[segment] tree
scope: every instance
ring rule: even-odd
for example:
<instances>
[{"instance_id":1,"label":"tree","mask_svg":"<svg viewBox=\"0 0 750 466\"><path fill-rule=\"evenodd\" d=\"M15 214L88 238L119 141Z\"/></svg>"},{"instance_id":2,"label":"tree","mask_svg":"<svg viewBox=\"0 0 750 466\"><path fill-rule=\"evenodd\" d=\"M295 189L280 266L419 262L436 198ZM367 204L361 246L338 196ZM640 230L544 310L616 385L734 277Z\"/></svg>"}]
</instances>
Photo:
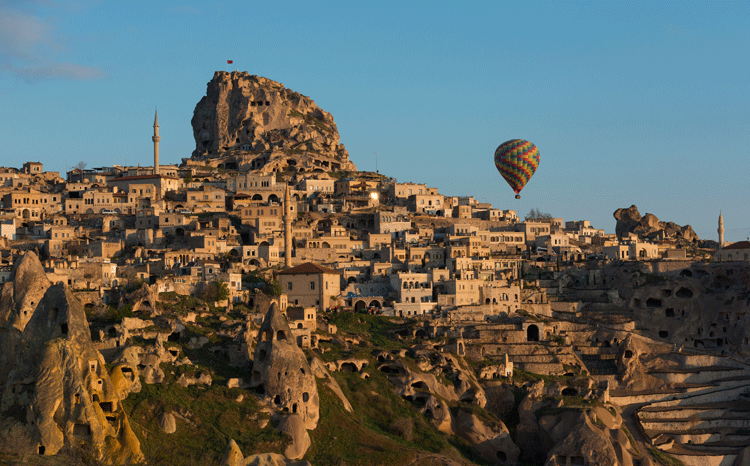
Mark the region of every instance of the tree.
<instances>
[{"instance_id":1,"label":"tree","mask_svg":"<svg viewBox=\"0 0 750 466\"><path fill-rule=\"evenodd\" d=\"M524 220L527 221L536 221L549 222L552 218L551 214L542 212L538 209L532 208L526 216Z\"/></svg>"},{"instance_id":2,"label":"tree","mask_svg":"<svg viewBox=\"0 0 750 466\"><path fill-rule=\"evenodd\" d=\"M191 173L189 171L184 177L184 183L187 184L191 183L193 182L193 178Z\"/></svg>"},{"instance_id":3,"label":"tree","mask_svg":"<svg viewBox=\"0 0 750 466\"><path fill-rule=\"evenodd\" d=\"M87 164L85 161L80 161L80 162L73 166L73 169L82 171L86 168Z\"/></svg>"},{"instance_id":4,"label":"tree","mask_svg":"<svg viewBox=\"0 0 750 466\"><path fill-rule=\"evenodd\" d=\"M271 296L278 296L282 294L283 290L281 285L277 278L265 283L266 284L264 292L268 295Z\"/></svg>"},{"instance_id":5,"label":"tree","mask_svg":"<svg viewBox=\"0 0 750 466\"><path fill-rule=\"evenodd\" d=\"M213 302L225 300L229 298L229 290L228 286L225 282L221 281L214 281L209 283L205 290L203 294L203 299L206 301L213 301Z\"/></svg>"}]
</instances>

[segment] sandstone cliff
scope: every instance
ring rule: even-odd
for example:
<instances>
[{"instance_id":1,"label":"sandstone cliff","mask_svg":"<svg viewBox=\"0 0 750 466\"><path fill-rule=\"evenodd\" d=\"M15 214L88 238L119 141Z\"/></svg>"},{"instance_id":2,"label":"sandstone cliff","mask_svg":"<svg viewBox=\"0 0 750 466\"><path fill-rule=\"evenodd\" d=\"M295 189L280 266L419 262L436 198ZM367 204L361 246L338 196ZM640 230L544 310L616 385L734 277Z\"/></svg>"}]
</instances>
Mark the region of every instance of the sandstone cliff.
<instances>
[{"instance_id":1,"label":"sandstone cliff","mask_svg":"<svg viewBox=\"0 0 750 466\"><path fill-rule=\"evenodd\" d=\"M128 419L120 402L124 392L112 382L107 372L104 359L91 342L89 327L82 306L65 285L60 284L49 287L24 329L16 349L12 369L4 383L0 409L0 435L5 441L0 443L0 451L24 455L32 454L53 455L64 449L87 448L97 459L114 464L123 464L142 460L140 444L130 428Z\"/></svg>"},{"instance_id":2,"label":"sandstone cliff","mask_svg":"<svg viewBox=\"0 0 750 466\"><path fill-rule=\"evenodd\" d=\"M254 170L264 173L283 171L307 172L320 171L356 170L340 138L331 114L320 109L311 98L285 88L281 83L243 72L229 72L217 71L207 86L207 93L195 107L192 123L196 147L189 162L242 170Z\"/></svg>"},{"instance_id":3,"label":"sandstone cliff","mask_svg":"<svg viewBox=\"0 0 750 466\"><path fill-rule=\"evenodd\" d=\"M0 381L6 380L13 363L16 346L20 339L21 335L46 291L51 285L37 256L32 252L27 252L23 257L15 262L11 273L10 280L3 285L0 297Z\"/></svg>"}]
</instances>

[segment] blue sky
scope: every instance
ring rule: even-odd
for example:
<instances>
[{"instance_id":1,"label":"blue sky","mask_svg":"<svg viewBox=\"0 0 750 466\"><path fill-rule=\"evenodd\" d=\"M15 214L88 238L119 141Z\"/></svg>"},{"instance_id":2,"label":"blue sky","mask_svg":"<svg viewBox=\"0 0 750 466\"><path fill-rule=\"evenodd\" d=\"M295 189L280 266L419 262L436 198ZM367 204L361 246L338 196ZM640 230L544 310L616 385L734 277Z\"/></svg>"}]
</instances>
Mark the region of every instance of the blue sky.
<instances>
[{"instance_id":1,"label":"blue sky","mask_svg":"<svg viewBox=\"0 0 750 466\"><path fill-rule=\"evenodd\" d=\"M522 217L533 207L568 220L589 219L594 226L614 233L614 210L634 204L666 221L692 225L701 238L715 238L718 213L723 210L728 241L750 237L750 150L750 1L655 2L543 1L215 2L0 0L0 141L0 165L20 167L25 160L41 161L47 169L61 172L82 160L92 167L120 163L151 165L153 109L159 107L161 163L178 163L195 148L189 119L214 72L228 67L270 78L309 97L333 115L351 158L360 170L375 170L375 152L380 172L404 181L423 182L447 195L472 195L499 208L517 210ZM540 167L518 200L494 167L492 156L498 144L515 137L534 141L541 153Z\"/></svg>"}]
</instances>

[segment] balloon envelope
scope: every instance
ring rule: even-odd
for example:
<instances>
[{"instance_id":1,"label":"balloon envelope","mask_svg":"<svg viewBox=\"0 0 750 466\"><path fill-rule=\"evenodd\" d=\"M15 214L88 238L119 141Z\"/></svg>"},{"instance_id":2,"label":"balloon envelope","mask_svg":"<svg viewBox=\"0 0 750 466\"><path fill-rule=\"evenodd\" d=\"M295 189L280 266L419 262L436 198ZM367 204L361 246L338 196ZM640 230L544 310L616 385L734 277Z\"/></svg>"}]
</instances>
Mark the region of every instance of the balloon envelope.
<instances>
[{"instance_id":1,"label":"balloon envelope","mask_svg":"<svg viewBox=\"0 0 750 466\"><path fill-rule=\"evenodd\" d=\"M494 156L495 166L517 195L522 190L536 170L540 161L540 156L537 147L532 143L528 141L520 139L514 139L503 143L496 150Z\"/></svg>"}]
</instances>

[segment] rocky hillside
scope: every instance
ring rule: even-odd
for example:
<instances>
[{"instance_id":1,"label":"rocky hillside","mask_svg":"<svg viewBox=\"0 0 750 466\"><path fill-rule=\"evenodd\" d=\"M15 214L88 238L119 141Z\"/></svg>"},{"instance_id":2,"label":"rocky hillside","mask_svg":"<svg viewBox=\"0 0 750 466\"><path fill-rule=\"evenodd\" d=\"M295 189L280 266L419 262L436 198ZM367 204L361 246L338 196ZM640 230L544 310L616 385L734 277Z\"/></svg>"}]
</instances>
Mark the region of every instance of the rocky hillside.
<instances>
[{"instance_id":1,"label":"rocky hillside","mask_svg":"<svg viewBox=\"0 0 750 466\"><path fill-rule=\"evenodd\" d=\"M331 114L322 110L309 97L285 88L281 83L243 72L230 72L217 71L207 86L206 94L195 107L192 123L196 147L188 163L208 164L217 167L259 171L265 173L284 171L308 172L315 171L356 171L355 165L349 161L348 151L340 141L338 130Z\"/></svg>"},{"instance_id":2,"label":"rocky hillside","mask_svg":"<svg viewBox=\"0 0 750 466\"><path fill-rule=\"evenodd\" d=\"M644 239L667 239L681 241L688 243L697 242L699 238L690 225L682 226L676 224L672 222L664 222L659 220L655 215L648 213L642 217L636 205L632 205L628 208L621 208L616 210L613 215L617 221L616 228L616 234L620 239L630 233L634 233Z\"/></svg>"}]
</instances>

